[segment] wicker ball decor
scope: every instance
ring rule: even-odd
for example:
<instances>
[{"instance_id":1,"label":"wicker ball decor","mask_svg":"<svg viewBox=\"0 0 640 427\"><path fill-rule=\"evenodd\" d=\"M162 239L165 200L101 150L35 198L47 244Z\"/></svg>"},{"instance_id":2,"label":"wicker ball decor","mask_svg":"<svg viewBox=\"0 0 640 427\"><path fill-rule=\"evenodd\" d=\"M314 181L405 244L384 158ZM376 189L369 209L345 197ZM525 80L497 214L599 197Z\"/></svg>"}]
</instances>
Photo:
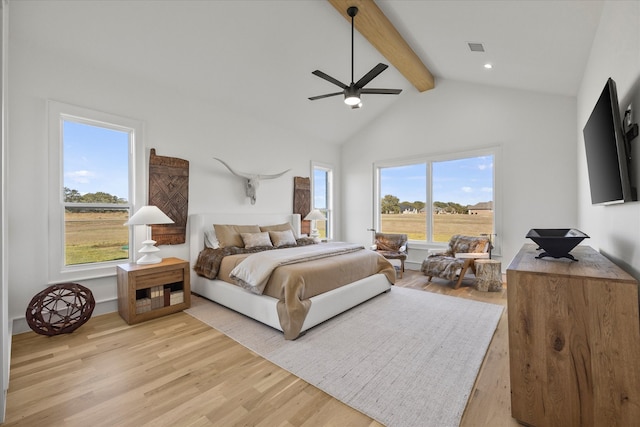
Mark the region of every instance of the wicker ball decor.
<instances>
[{"instance_id":1,"label":"wicker ball decor","mask_svg":"<svg viewBox=\"0 0 640 427\"><path fill-rule=\"evenodd\" d=\"M26 310L26 319L28 324L33 331L39 334L50 336L72 332L89 320L95 307L95 300L90 290L83 286L75 283L64 283L50 286L33 297Z\"/></svg>"}]
</instances>

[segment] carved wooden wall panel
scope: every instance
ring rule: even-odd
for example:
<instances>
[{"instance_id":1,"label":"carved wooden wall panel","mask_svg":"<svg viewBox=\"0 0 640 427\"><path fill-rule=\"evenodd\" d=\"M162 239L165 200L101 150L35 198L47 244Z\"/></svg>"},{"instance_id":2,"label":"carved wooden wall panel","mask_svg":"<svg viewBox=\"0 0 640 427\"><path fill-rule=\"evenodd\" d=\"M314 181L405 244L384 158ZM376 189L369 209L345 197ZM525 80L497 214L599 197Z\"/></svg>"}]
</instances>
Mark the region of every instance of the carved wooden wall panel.
<instances>
[{"instance_id":1,"label":"carved wooden wall panel","mask_svg":"<svg viewBox=\"0 0 640 427\"><path fill-rule=\"evenodd\" d=\"M311 209L311 197L310 178L306 177L294 177L294 184L293 213L299 213L303 219L310 211ZM311 221L302 221L301 228L302 233L310 234L311 231L310 226Z\"/></svg>"},{"instance_id":2,"label":"carved wooden wall panel","mask_svg":"<svg viewBox=\"0 0 640 427\"><path fill-rule=\"evenodd\" d=\"M186 229L188 213L189 179L189 162L182 159L155 155L155 149L151 149L149 164L149 204L157 206L175 222L172 224L152 225L152 238L159 244L181 244L186 242Z\"/></svg>"}]
</instances>

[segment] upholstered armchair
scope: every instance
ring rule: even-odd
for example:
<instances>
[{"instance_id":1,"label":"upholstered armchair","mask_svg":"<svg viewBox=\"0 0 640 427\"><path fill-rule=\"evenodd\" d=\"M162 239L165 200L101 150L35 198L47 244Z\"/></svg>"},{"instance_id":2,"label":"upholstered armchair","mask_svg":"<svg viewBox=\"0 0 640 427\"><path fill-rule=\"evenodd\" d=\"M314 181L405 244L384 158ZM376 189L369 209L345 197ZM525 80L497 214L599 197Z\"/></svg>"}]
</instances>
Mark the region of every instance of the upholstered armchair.
<instances>
[{"instance_id":1,"label":"upholstered armchair","mask_svg":"<svg viewBox=\"0 0 640 427\"><path fill-rule=\"evenodd\" d=\"M427 276L430 282L433 276L453 281L457 278L454 289L459 288L461 284L465 274L470 267L475 274L474 259L489 258L489 252L491 245L488 237L480 237L455 235L450 238L448 249L444 252L429 255L422 263L421 271Z\"/></svg>"},{"instance_id":2,"label":"upholstered armchair","mask_svg":"<svg viewBox=\"0 0 640 427\"><path fill-rule=\"evenodd\" d=\"M399 234L381 233L377 232L375 235L375 241L372 249L379 253L387 259L395 259L400 260L399 278L401 278L404 271L404 263L407 257L407 242L408 238L406 234Z\"/></svg>"}]
</instances>

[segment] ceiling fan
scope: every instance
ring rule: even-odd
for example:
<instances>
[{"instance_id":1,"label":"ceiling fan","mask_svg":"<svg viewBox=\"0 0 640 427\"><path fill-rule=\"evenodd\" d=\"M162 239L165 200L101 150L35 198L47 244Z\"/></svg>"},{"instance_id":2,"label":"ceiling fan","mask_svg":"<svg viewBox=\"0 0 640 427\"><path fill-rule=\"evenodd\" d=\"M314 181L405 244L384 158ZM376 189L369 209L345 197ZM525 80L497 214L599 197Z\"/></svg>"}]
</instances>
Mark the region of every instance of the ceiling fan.
<instances>
[{"instance_id":1,"label":"ceiling fan","mask_svg":"<svg viewBox=\"0 0 640 427\"><path fill-rule=\"evenodd\" d=\"M344 94L344 102L353 109L360 108L362 105L360 96L363 94L384 94L397 95L401 93L402 89L368 89L363 87L386 69L388 65L380 63L372 69L359 80L354 83L354 18L358 12L358 8L354 6L347 8L347 13L351 18L352 33L351 54L351 84L347 85L319 70L312 71L313 74L334 84L343 89L342 91L318 96L310 97L309 100L315 100Z\"/></svg>"}]
</instances>

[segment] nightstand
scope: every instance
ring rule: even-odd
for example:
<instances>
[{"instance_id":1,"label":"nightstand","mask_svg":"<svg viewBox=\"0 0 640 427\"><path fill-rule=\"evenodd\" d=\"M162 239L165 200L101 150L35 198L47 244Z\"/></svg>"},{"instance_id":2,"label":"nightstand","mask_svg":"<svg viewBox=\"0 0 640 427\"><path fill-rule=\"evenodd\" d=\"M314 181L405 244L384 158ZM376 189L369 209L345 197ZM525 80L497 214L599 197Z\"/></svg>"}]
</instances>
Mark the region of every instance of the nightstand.
<instances>
[{"instance_id":1,"label":"nightstand","mask_svg":"<svg viewBox=\"0 0 640 427\"><path fill-rule=\"evenodd\" d=\"M117 265L118 307L119 314L129 324L134 324L180 311L190 307L190 274L188 262L177 258L164 258L162 262L155 264L137 264L133 263Z\"/></svg>"}]
</instances>

